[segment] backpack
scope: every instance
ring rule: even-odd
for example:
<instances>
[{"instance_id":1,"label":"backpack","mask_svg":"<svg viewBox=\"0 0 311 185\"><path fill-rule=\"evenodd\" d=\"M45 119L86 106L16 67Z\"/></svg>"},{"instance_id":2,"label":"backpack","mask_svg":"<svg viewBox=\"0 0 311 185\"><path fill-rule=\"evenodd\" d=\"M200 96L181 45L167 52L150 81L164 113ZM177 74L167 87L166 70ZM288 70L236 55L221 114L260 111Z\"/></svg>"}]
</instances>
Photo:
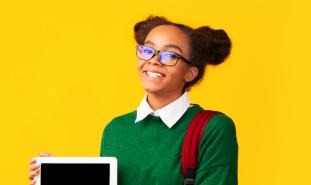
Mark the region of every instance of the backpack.
<instances>
[{"instance_id":1,"label":"backpack","mask_svg":"<svg viewBox=\"0 0 311 185\"><path fill-rule=\"evenodd\" d=\"M197 157L199 153L199 145L201 140L203 136L204 130L207 124L212 117L217 114L220 114L221 112L209 110L205 110L201 112L200 112L196 115L195 116L189 125L185 134L183 144L182 146L181 161L182 172L185 178L184 183L184 185L194 185L196 175L197 161Z\"/></svg>"}]
</instances>

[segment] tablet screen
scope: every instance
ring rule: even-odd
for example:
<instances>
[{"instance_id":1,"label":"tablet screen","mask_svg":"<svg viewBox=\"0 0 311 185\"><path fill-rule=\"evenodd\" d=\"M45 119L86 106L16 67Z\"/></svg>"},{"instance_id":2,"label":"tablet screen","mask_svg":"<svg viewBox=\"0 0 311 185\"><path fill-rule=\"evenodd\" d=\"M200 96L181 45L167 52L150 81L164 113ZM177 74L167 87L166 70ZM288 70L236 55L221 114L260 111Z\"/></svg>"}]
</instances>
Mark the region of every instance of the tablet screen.
<instances>
[{"instance_id":1,"label":"tablet screen","mask_svg":"<svg viewBox=\"0 0 311 185\"><path fill-rule=\"evenodd\" d=\"M42 163L41 166L41 185L109 185L110 164L96 164L86 163L78 164L70 163Z\"/></svg>"}]
</instances>

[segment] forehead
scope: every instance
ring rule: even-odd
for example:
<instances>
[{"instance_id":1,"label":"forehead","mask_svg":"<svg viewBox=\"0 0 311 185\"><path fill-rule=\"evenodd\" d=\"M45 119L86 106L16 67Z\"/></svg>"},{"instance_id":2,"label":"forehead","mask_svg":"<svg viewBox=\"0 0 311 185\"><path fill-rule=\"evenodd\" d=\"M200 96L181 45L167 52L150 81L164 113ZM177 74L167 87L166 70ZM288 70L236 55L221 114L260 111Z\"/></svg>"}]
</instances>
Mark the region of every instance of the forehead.
<instances>
[{"instance_id":1,"label":"forehead","mask_svg":"<svg viewBox=\"0 0 311 185\"><path fill-rule=\"evenodd\" d=\"M189 51L189 39L187 35L187 34L177 27L173 25L161 25L152 29L147 36L144 43L149 42L147 41L151 42L157 47L161 48L167 45L175 45L182 49L183 54L184 53L188 53Z\"/></svg>"}]
</instances>

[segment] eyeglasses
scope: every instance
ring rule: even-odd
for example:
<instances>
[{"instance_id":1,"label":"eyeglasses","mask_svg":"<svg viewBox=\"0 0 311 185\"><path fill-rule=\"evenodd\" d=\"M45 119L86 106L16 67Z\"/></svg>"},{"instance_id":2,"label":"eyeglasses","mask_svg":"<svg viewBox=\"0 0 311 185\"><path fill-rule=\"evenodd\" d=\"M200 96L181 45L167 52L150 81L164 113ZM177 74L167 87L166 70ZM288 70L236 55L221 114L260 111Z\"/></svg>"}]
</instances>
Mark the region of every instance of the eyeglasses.
<instances>
[{"instance_id":1,"label":"eyeglasses","mask_svg":"<svg viewBox=\"0 0 311 185\"><path fill-rule=\"evenodd\" d=\"M189 60L186 59L180 55L170 51L163 51L157 50L151 47L143 45L137 45L136 48L136 54L139 59L147 61L150 60L159 53L158 61L162 64L168 66L175 66L179 60L180 59L181 59L186 62L186 63L191 64Z\"/></svg>"}]
</instances>

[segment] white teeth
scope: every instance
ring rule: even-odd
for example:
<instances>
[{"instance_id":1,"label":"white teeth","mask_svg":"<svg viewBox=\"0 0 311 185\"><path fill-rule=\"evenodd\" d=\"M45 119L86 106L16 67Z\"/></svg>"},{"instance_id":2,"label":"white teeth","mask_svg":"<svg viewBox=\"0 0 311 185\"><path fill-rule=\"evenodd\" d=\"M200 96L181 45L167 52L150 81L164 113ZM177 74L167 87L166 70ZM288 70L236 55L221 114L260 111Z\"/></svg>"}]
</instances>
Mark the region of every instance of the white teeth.
<instances>
[{"instance_id":1,"label":"white teeth","mask_svg":"<svg viewBox=\"0 0 311 185\"><path fill-rule=\"evenodd\" d=\"M151 77L155 77L153 78L158 77L162 77L163 75L159 73L155 73L153 72L147 71L147 75Z\"/></svg>"}]
</instances>

